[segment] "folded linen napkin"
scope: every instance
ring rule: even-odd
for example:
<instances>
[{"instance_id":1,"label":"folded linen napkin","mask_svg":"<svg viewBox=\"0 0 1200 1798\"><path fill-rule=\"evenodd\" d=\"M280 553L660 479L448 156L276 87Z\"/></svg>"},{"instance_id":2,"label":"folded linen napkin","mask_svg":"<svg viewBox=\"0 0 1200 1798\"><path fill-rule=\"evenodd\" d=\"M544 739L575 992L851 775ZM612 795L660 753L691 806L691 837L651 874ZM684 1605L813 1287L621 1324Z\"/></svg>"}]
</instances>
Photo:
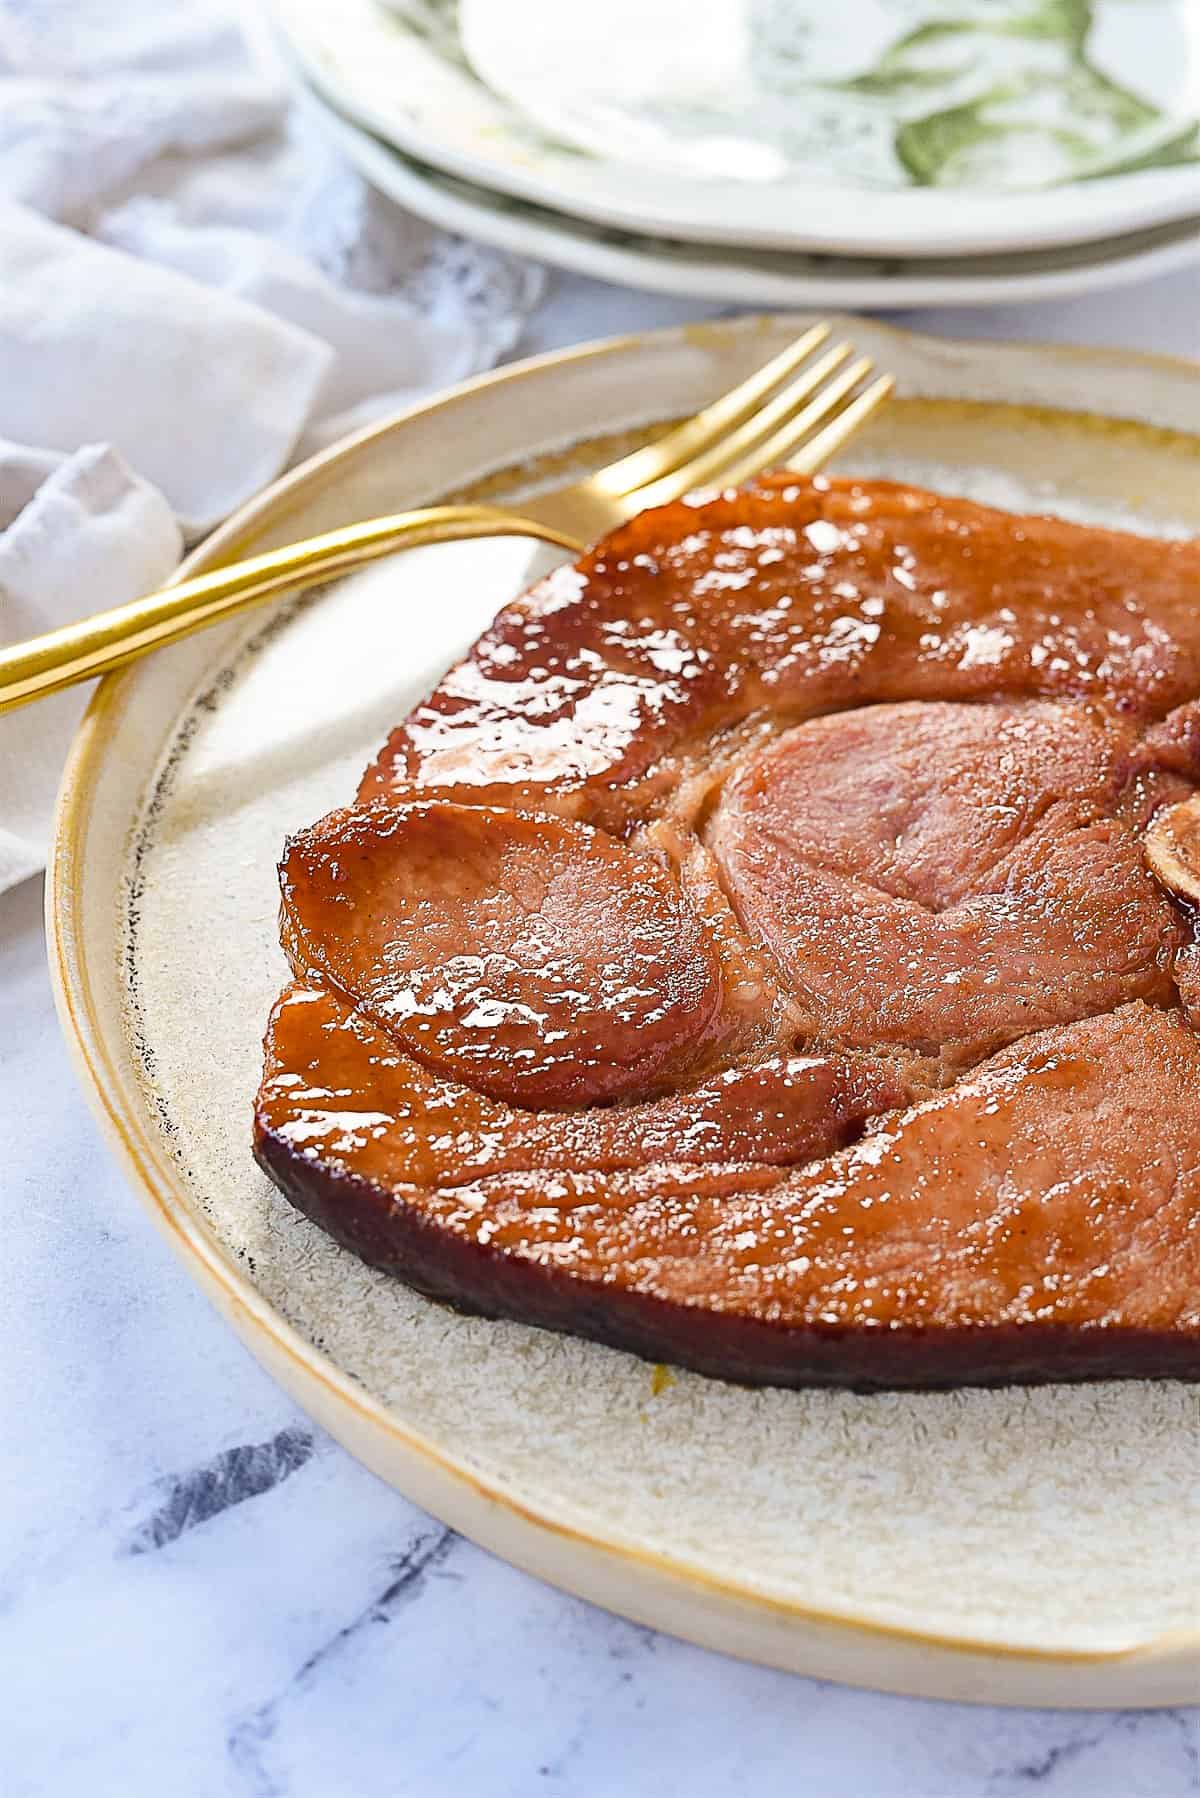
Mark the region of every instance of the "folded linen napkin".
<instances>
[{"instance_id":1,"label":"folded linen napkin","mask_svg":"<svg viewBox=\"0 0 1200 1798\"><path fill-rule=\"evenodd\" d=\"M542 270L517 258L450 239L372 193L332 148L302 97L291 98L265 43L249 45L217 5L191 0L185 16L152 0L0 0L0 642L10 642L135 595L165 578L182 549L295 459L373 415L486 367L511 347L542 289ZM0 891L42 865L52 794L82 696L67 695L0 719Z\"/></svg>"}]
</instances>

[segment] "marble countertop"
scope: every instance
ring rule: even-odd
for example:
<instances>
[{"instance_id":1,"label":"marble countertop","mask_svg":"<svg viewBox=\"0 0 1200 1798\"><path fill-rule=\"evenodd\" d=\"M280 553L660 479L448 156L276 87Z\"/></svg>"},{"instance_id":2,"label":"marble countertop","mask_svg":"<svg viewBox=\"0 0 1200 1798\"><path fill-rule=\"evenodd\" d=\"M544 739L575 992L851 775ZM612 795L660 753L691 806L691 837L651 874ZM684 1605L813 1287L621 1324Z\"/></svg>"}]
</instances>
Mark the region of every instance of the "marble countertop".
<instances>
[{"instance_id":1,"label":"marble countertop","mask_svg":"<svg viewBox=\"0 0 1200 1798\"><path fill-rule=\"evenodd\" d=\"M8 1232L0 1275L0 1789L9 1798L85 1793L91 1798L341 1798L341 1794L523 1798L541 1792L604 1798L680 1792L703 1798L742 1787L766 1798L1008 1798L1009 1793L1168 1798L1200 1789L1200 1711L1088 1714L961 1707L879 1696L739 1664L619 1620L520 1574L448 1531L374 1479L306 1420L255 1364L177 1266L116 1169L78 1092L55 1019L44 962L39 882L0 896L0 1136ZM1200 354L1200 271L1070 303L898 320L956 335L1059 339ZM522 351L700 315L704 307L563 279L556 284Z\"/></svg>"}]
</instances>

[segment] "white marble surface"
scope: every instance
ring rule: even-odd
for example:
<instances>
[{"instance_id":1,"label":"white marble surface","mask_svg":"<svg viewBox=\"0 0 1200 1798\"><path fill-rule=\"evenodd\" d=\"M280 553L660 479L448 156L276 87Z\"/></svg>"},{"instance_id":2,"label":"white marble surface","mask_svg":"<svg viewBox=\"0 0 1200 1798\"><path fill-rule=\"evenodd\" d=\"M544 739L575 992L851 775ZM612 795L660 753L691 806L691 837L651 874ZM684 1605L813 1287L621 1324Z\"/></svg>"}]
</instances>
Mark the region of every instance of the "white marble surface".
<instances>
[{"instance_id":1,"label":"white marble surface","mask_svg":"<svg viewBox=\"0 0 1200 1798\"><path fill-rule=\"evenodd\" d=\"M55 1020L44 966L38 882L0 897L0 1186L5 1202L5 1248L0 1271L0 1790L6 1797L175 1798L527 1797L542 1792L601 1798L684 1792L697 1798L743 1789L775 1798L1002 1798L1035 1790L1056 1798L1165 1798L1200 1790L1200 1711L1097 1714L987 1710L881 1697L740 1665L620 1621L526 1578L446 1531L368 1475L306 1421L249 1358L171 1258L118 1173L78 1093ZM911 319L952 334L1058 339L1200 353L1200 272L1069 304ZM556 283L524 350L697 315L701 307L566 280Z\"/></svg>"}]
</instances>

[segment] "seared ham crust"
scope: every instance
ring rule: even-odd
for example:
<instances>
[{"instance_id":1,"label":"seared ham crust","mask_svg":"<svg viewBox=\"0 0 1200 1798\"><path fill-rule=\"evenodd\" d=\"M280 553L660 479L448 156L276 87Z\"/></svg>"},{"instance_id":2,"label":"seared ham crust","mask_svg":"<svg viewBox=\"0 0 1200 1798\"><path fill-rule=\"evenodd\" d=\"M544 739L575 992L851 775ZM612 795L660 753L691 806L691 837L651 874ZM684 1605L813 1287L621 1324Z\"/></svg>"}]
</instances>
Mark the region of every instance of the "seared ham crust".
<instances>
[{"instance_id":1,"label":"seared ham crust","mask_svg":"<svg viewBox=\"0 0 1200 1798\"><path fill-rule=\"evenodd\" d=\"M744 1381L892 1386L1200 1373L1200 1050L1187 1009L1200 989L1193 912L1155 845L1154 821L1190 799L1200 776L1200 548L1025 518L890 484L778 479L745 492L645 513L502 612L471 653L399 727L363 779L358 802L293 838L282 865L282 936L295 977L272 1016L256 1113L255 1154L290 1199L350 1249L434 1296Z\"/></svg>"}]
</instances>

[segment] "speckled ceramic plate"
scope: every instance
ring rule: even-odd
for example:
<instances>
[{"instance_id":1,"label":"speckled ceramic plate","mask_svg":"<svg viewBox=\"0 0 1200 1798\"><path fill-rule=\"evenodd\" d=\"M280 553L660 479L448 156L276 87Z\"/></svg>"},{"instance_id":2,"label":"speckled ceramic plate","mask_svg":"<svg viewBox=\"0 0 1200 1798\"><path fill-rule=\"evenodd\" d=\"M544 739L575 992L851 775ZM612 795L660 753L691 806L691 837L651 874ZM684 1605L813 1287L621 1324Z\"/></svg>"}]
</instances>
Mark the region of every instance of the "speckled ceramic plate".
<instances>
[{"instance_id":1,"label":"speckled ceramic plate","mask_svg":"<svg viewBox=\"0 0 1200 1798\"><path fill-rule=\"evenodd\" d=\"M449 230L580 273L621 285L752 305L860 308L902 308L937 305L976 306L1060 298L1102 287L1114 287L1193 264L1200 258L1200 221L1159 226L1101 242L1036 252L952 260L877 258L711 247L643 236L587 223L428 169L352 122L315 94L312 99L349 158L375 186L410 210Z\"/></svg>"},{"instance_id":2,"label":"speckled ceramic plate","mask_svg":"<svg viewBox=\"0 0 1200 1798\"><path fill-rule=\"evenodd\" d=\"M197 1280L264 1364L350 1450L432 1512L515 1563L615 1610L720 1649L807 1673L928 1695L1062 1705L1180 1704L1200 1699L1200 1389L1163 1383L917 1395L749 1391L690 1375L666 1376L624 1354L512 1324L462 1318L365 1269L291 1209L250 1160L250 1112L267 1009L286 972L276 937L275 863L285 833L347 798L384 733L529 575L530 548L510 541L420 550L182 644L104 682L85 719L64 780L49 886L50 938L62 1019L89 1094L137 1189ZM860 320L847 327L899 379L901 396L855 445L847 463L994 500L1154 530L1200 531L1200 369L1124 355L920 340ZM586 347L490 375L346 443L286 478L219 532L191 562L195 568L352 518L460 493L502 495L608 457L655 421L690 411L777 350L799 327L796 319L736 320Z\"/></svg>"},{"instance_id":3,"label":"speckled ceramic plate","mask_svg":"<svg viewBox=\"0 0 1200 1798\"><path fill-rule=\"evenodd\" d=\"M273 0L270 8L315 82L357 120L429 166L509 195L612 227L700 242L876 255L962 255L1042 248L1110 236L1188 216L1200 209L1200 9L1193 0L726 0L697 8L693 0L615 0L601 8L545 0Z\"/></svg>"}]
</instances>

